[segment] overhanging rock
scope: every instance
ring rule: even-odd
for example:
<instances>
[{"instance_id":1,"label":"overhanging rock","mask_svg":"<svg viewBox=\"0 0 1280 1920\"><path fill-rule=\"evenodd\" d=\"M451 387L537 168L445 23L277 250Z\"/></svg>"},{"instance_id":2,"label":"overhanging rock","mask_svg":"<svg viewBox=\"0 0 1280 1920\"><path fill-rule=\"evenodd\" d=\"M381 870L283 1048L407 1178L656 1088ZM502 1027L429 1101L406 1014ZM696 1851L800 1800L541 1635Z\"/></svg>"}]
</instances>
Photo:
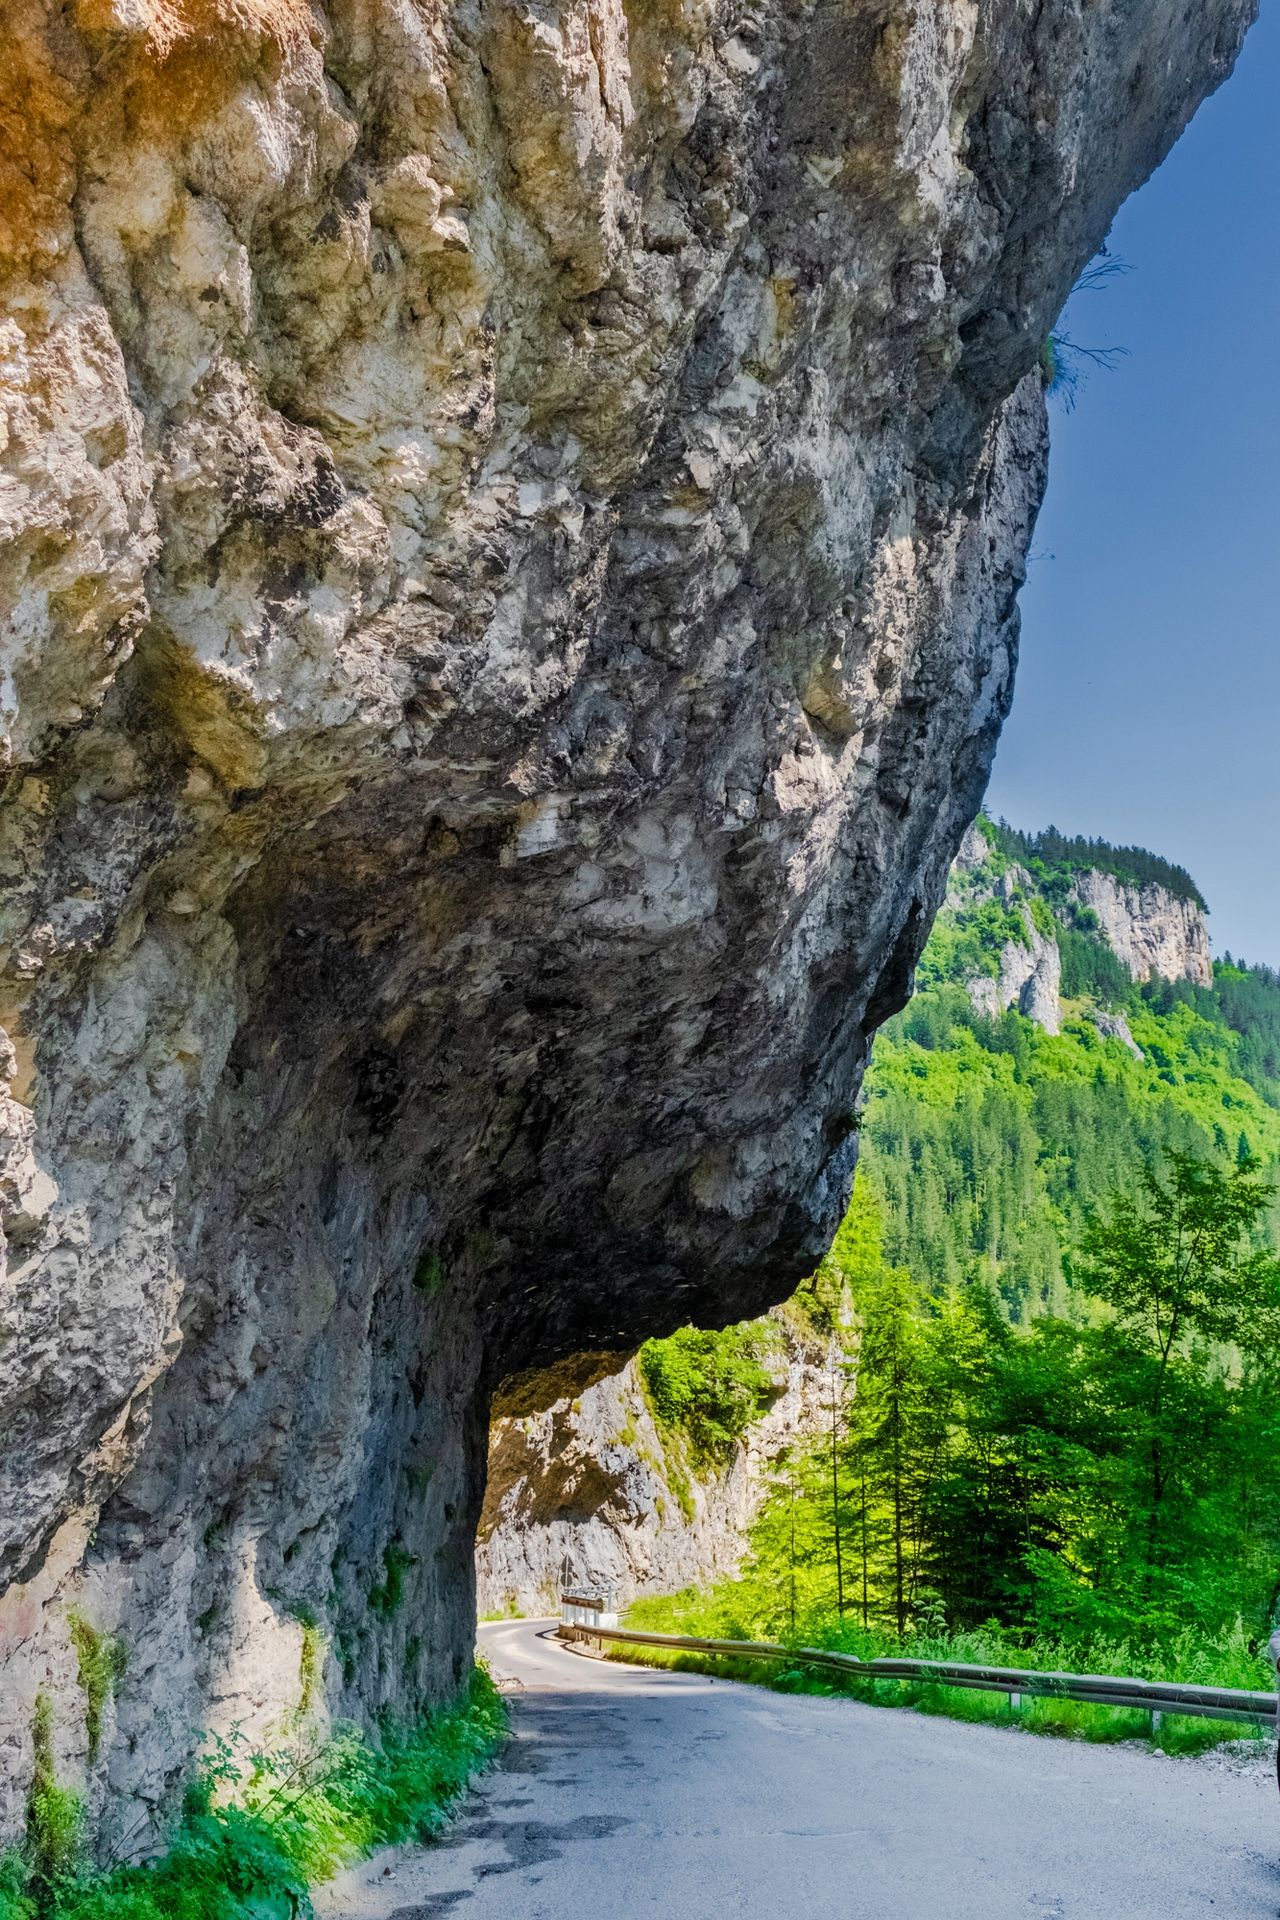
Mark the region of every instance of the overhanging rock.
<instances>
[{"instance_id":1,"label":"overhanging rock","mask_svg":"<svg viewBox=\"0 0 1280 1920\"><path fill-rule=\"evenodd\" d=\"M449 1692L470 1657L471 1571L489 1392L499 1379L675 1326L746 1315L788 1292L837 1221L853 1167L852 1117L871 1030L901 1002L962 831L976 808L1012 685L1018 583L1045 470L1040 343L1115 211L1231 64L1249 0L1167 4L676 4L223 0L10 7L3 168L5 749L3 1018L13 1049L4 1120L0 1511L0 1828L20 1824L37 1691L53 1695L57 1765L117 1832L172 1803L198 1727L269 1729L298 1706L305 1618L326 1634L325 1698L356 1717ZM92 1766L67 1609L125 1641L128 1665Z\"/></svg>"}]
</instances>

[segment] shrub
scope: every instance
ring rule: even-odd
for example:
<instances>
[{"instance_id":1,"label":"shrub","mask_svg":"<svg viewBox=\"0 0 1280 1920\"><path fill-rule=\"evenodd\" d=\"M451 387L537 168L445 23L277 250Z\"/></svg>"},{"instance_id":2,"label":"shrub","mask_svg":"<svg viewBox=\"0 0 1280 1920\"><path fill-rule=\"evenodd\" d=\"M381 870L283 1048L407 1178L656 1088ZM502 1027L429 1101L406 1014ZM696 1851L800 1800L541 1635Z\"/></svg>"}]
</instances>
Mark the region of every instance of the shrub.
<instances>
[{"instance_id":1,"label":"shrub","mask_svg":"<svg viewBox=\"0 0 1280 1920\"><path fill-rule=\"evenodd\" d=\"M53 1749L53 1708L49 1695L43 1691L37 1694L33 1717L33 1772L26 1815L26 1848L29 1865L29 1887L39 1911L50 1906L75 1867L79 1852L83 1805L75 1791L57 1785Z\"/></svg>"},{"instance_id":2,"label":"shrub","mask_svg":"<svg viewBox=\"0 0 1280 1920\"><path fill-rule=\"evenodd\" d=\"M768 1404L774 1393L773 1380L757 1357L770 1334L754 1322L717 1332L684 1327L668 1339L648 1342L640 1351L641 1372L654 1414L663 1425L686 1433L695 1454L709 1461L726 1460L748 1426Z\"/></svg>"},{"instance_id":3,"label":"shrub","mask_svg":"<svg viewBox=\"0 0 1280 1920\"><path fill-rule=\"evenodd\" d=\"M386 1547L384 1554L384 1580L370 1589L368 1596L370 1609L388 1618L398 1612L404 1600L404 1577L407 1571L417 1564L416 1556L411 1555L396 1541Z\"/></svg>"},{"instance_id":4,"label":"shrub","mask_svg":"<svg viewBox=\"0 0 1280 1920\"><path fill-rule=\"evenodd\" d=\"M109 1700L113 1699L125 1670L126 1654L123 1642L115 1636L96 1630L80 1610L74 1609L68 1613L68 1624L73 1647L77 1656L79 1682L85 1696L85 1722L90 1763L97 1759L100 1748L104 1710Z\"/></svg>"}]
</instances>

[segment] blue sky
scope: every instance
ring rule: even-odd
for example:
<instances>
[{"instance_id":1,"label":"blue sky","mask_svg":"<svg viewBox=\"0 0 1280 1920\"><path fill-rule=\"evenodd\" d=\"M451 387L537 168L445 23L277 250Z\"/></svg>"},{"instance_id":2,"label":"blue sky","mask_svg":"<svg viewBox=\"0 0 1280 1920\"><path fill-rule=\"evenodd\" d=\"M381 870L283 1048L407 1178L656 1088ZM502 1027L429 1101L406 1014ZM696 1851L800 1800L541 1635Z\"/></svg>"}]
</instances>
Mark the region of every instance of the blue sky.
<instances>
[{"instance_id":1,"label":"blue sky","mask_svg":"<svg viewBox=\"0 0 1280 1920\"><path fill-rule=\"evenodd\" d=\"M1133 270L1072 299L1062 324L1083 345L1126 347L1114 370L1089 373L1071 414L1054 401L1052 473L1022 597L1023 647L1015 704L998 755L987 805L1022 827L1046 825L1145 845L1189 866L1209 901L1215 948L1280 966L1280 6L1274 2L1250 35L1233 77L1206 103L1161 169L1119 213L1108 244Z\"/></svg>"}]
</instances>

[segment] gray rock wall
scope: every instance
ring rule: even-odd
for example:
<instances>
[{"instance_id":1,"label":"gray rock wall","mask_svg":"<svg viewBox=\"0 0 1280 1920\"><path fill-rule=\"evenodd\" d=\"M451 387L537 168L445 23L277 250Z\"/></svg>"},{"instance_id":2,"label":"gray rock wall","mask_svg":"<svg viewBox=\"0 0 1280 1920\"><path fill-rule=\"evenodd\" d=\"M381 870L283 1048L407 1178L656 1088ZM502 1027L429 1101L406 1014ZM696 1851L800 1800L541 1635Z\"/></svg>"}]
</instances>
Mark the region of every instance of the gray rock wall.
<instances>
[{"instance_id":1,"label":"gray rock wall","mask_svg":"<svg viewBox=\"0 0 1280 1920\"><path fill-rule=\"evenodd\" d=\"M476 1539L477 1600L480 1612L534 1615L558 1611L562 1583L611 1592L621 1607L642 1594L672 1592L734 1575L748 1546L748 1531L766 1492L771 1465L790 1444L819 1431L832 1394L822 1352L782 1324L773 1400L726 1461L712 1466L694 1459L684 1443L654 1421L635 1362L577 1394L528 1416L500 1417L492 1425L486 1496Z\"/></svg>"},{"instance_id":2,"label":"gray rock wall","mask_svg":"<svg viewBox=\"0 0 1280 1920\"><path fill-rule=\"evenodd\" d=\"M1057 938L1042 933L1025 901L1016 910L1024 928L1024 939L1007 941L1000 952L998 976L979 975L969 982L969 996L976 1011L993 1018L1013 1006L1049 1033L1058 1033L1061 1022L1060 1004L1061 958ZM1030 876L1022 869L1012 867L1004 877L1011 893L1014 885L1031 887Z\"/></svg>"},{"instance_id":3,"label":"gray rock wall","mask_svg":"<svg viewBox=\"0 0 1280 1920\"><path fill-rule=\"evenodd\" d=\"M1079 874L1073 890L1081 905L1097 914L1101 933L1135 980L1147 980L1152 974L1172 981L1185 980L1201 986L1212 985L1212 958L1208 929L1203 912L1195 902L1174 895L1154 881L1138 887L1105 872L1089 871Z\"/></svg>"},{"instance_id":4,"label":"gray rock wall","mask_svg":"<svg viewBox=\"0 0 1280 1920\"><path fill-rule=\"evenodd\" d=\"M1153 881L1138 886L1098 869L1080 870L1071 886L1072 901L1097 915L1097 932L1137 982L1155 977L1210 987L1213 979L1211 945L1204 909ZM1022 938L1006 941L1000 953L998 974L976 976L967 983L974 1010L993 1018L1014 1006L1051 1035L1061 1030L1061 956L1057 940L1037 927L1027 896L1036 893L1036 883L1030 871L1013 863L994 881L986 870L987 842L975 826L964 834L945 899L953 910L999 895L1017 913L1025 930ZM1140 1057L1124 1017L1107 1015L1096 1022L1105 1037L1119 1037Z\"/></svg>"},{"instance_id":5,"label":"gray rock wall","mask_svg":"<svg viewBox=\"0 0 1280 1920\"><path fill-rule=\"evenodd\" d=\"M470 1657L471 1563L491 1387L519 1373L531 1405L555 1397L536 1369L681 1323L736 1318L786 1294L838 1219L854 1162L850 1120L872 1029L901 1000L1011 696L1021 571L1045 470L1039 344L1114 212L1231 64L1251 0L1174 4L757 5L253 0L10 5L0 164L4 813L1 1020L12 1044L0 1168L0 1836L21 1823L37 1690L53 1695L59 1768L133 1845L175 1800L197 1727L273 1727L297 1706L303 1609L327 1635L326 1699L356 1718L441 1697ZM67 1623L71 1606L126 1643L128 1669L92 1765Z\"/></svg>"}]
</instances>

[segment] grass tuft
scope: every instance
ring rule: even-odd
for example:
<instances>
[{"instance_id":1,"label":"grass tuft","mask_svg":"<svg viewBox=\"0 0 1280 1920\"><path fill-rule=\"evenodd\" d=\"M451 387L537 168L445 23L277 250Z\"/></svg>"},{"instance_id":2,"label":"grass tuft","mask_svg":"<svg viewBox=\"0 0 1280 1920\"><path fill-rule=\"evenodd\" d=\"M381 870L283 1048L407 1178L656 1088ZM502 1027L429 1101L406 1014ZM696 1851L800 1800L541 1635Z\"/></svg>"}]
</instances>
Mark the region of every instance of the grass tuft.
<instances>
[{"instance_id":1,"label":"grass tuft","mask_svg":"<svg viewBox=\"0 0 1280 1920\"><path fill-rule=\"evenodd\" d=\"M368 1602L372 1612L388 1617L395 1615L403 1604L406 1572L417 1564L416 1556L411 1555L396 1541L386 1547L384 1554L384 1580L368 1589Z\"/></svg>"},{"instance_id":2,"label":"grass tuft","mask_svg":"<svg viewBox=\"0 0 1280 1920\"><path fill-rule=\"evenodd\" d=\"M296 1722L301 1723L308 1720L321 1697L324 1666L328 1645L327 1637L315 1616L308 1610L299 1609L296 1614L301 1630L301 1641L299 1670L299 1698L295 1713Z\"/></svg>"},{"instance_id":3,"label":"grass tuft","mask_svg":"<svg viewBox=\"0 0 1280 1920\"><path fill-rule=\"evenodd\" d=\"M85 1723L90 1764L96 1760L100 1749L104 1712L108 1702L114 1698L126 1668L126 1652L124 1644L118 1637L95 1628L80 1609L71 1609L67 1615L71 1641L77 1657L79 1682L85 1697Z\"/></svg>"},{"instance_id":4,"label":"grass tuft","mask_svg":"<svg viewBox=\"0 0 1280 1920\"><path fill-rule=\"evenodd\" d=\"M28 1888L38 1912L46 1911L56 1899L57 1891L75 1870L79 1850L83 1808L79 1795L57 1783L53 1747L53 1706L49 1695L42 1690L36 1696L32 1721L33 1771L26 1812L26 1858L29 1864Z\"/></svg>"}]
</instances>

